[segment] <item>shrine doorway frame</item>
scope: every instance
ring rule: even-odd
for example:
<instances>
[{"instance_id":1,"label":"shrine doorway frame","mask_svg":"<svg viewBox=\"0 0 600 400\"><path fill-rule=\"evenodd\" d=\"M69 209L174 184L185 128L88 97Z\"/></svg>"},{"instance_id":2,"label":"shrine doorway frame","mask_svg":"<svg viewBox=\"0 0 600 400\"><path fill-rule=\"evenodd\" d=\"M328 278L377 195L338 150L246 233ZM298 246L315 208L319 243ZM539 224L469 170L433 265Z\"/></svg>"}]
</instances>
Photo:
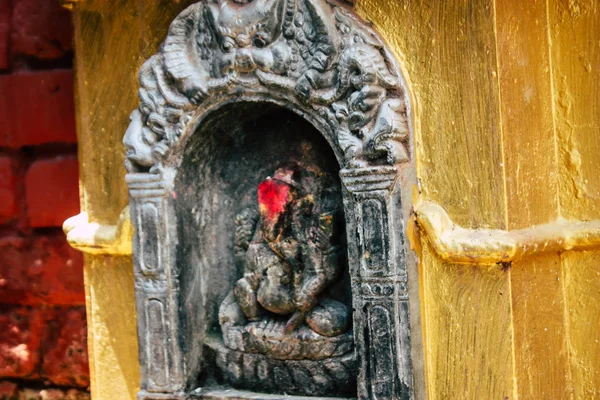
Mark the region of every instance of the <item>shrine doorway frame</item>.
<instances>
[{"instance_id":1,"label":"shrine doorway frame","mask_svg":"<svg viewBox=\"0 0 600 400\"><path fill-rule=\"evenodd\" d=\"M352 15L352 21L380 41L380 50L397 81L397 97L402 103L408 136L403 144L408 158L392 160L373 159L344 147L340 136L349 134L332 123L331 116L313 102L300 100L291 88L246 82L229 83L199 103L183 95L173 79L164 79L165 47L145 63L140 73L140 111L145 119L144 124L155 131L162 131L164 140L153 148L152 154L156 162L149 168L130 167L126 179L130 196L131 220L135 229L133 251L141 381L140 399L176 399L193 398L202 363L193 360L196 354L187 352L192 346L182 333L179 281L180 269L176 262L175 247L169 244L178 242L178 221L173 193L175 180L188 143L209 115L227 105L242 102L271 103L293 112L309 122L328 142L340 166L340 178L343 186L349 265L351 279L355 346L359 363L357 395L359 399L415 399L414 380L415 359L421 359L420 317L418 303L418 284L415 259L407 244L405 233L410 211L410 190L415 181L413 159L414 138L408 89L402 72L388 48L372 29ZM159 121L164 125L156 127L151 120L156 111L144 109L144 89L153 84L147 84L149 72L157 80L156 85L168 104L180 110L174 121L168 107L163 108ZM192 5L173 21L170 36L177 32L177 25L190 20ZM413 284L409 291L409 274Z\"/></svg>"}]
</instances>

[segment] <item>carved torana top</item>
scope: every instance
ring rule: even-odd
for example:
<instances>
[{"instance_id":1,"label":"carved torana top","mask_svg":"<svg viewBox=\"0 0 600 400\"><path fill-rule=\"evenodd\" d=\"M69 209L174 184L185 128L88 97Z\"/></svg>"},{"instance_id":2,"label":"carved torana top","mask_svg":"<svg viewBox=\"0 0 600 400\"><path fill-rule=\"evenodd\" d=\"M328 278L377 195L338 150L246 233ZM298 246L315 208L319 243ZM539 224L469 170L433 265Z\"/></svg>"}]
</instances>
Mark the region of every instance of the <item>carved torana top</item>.
<instances>
[{"instance_id":1,"label":"carved torana top","mask_svg":"<svg viewBox=\"0 0 600 400\"><path fill-rule=\"evenodd\" d=\"M143 65L140 72L140 107L131 115L131 125L124 141L127 151L127 166L130 172L154 171L169 163L169 156L184 136L190 134L188 125L209 106L233 99L252 100L259 98L273 99L301 113L312 112L330 131L330 141L336 145L345 167L388 164L392 165L409 160L409 134L406 99L397 68L372 30L357 20L345 7L322 0L205 0L190 6L173 21L168 35L159 52Z\"/></svg>"}]
</instances>

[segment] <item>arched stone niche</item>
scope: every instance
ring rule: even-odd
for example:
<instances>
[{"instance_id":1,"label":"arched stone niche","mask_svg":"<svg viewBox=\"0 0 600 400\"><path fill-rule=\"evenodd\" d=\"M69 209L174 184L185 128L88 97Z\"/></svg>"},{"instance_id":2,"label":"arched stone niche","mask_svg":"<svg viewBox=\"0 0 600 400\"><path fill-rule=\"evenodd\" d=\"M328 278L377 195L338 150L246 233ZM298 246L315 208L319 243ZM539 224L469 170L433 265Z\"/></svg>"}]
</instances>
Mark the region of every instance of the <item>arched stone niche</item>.
<instances>
[{"instance_id":1,"label":"arched stone niche","mask_svg":"<svg viewBox=\"0 0 600 400\"><path fill-rule=\"evenodd\" d=\"M140 363L142 375L139 399L228 398L274 399L267 394L291 392L316 398L413 399L410 323L402 200L402 171L410 170L412 141L408 98L401 72L381 39L344 6L323 0L213 0L199 2L186 9L174 20L162 48L144 64L140 72L140 107L133 111L125 140L132 221L135 227L134 256ZM338 299L351 308L352 329L343 335L352 342L341 354L287 360L223 344L225 328L219 311L244 272L236 262L236 214L256 204L256 186L283 163L292 161L333 179L325 187L339 195L339 207L344 217L341 239L336 247L345 249L335 263L344 268L334 276ZM225 391L229 384L239 392Z\"/></svg>"}]
</instances>

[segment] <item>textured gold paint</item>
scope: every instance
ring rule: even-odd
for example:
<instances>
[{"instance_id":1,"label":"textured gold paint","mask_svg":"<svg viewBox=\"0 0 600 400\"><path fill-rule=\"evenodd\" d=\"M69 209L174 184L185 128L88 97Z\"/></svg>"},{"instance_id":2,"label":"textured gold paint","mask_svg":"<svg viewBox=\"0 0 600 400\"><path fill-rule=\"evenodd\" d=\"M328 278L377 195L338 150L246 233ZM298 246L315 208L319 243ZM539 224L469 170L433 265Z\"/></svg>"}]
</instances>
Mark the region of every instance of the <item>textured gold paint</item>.
<instances>
[{"instance_id":1,"label":"textured gold paint","mask_svg":"<svg viewBox=\"0 0 600 400\"><path fill-rule=\"evenodd\" d=\"M529 247L534 253L546 250L555 253L526 259L512 264L511 276L516 388L520 399L569 399L571 381L568 356L560 257L556 252L570 247L578 240L588 241L587 235L575 234L577 224L553 223L560 215L558 184L558 165L554 121L552 77L546 0L531 0L526 2L510 0L496 0L497 41L504 150L508 229L528 230L533 234L521 240L531 240L534 245ZM569 245L567 235L578 238ZM596 235L600 240L600 223ZM544 226L549 228L544 236Z\"/></svg>"},{"instance_id":2,"label":"textured gold paint","mask_svg":"<svg viewBox=\"0 0 600 400\"><path fill-rule=\"evenodd\" d=\"M569 347L573 386L574 398L578 400L600 399L600 256L599 252L572 252L564 255L563 260L566 300L567 328L569 332Z\"/></svg>"},{"instance_id":3,"label":"textured gold paint","mask_svg":"<svg viewBox=\"0 0 600 400\"><path fill-rule=\"evenodd\" d=\"M131 257L100 256L85 255L86 296L90 361L91 392L93 400L135 400L139 386L139 373L134 291L133 284L133 273Z\"/></svg>"},{"instance_id":4,"label":"textured gold paint","mask_svg":"<svg viewBox=\"0 0 600 400\"><path fill-rule=\"evenodd\" d=\"M75 5L73 14L76 57L75 61L77 96L79 154L82 198L82 210L88 213L90 220L102 224L114 224L127 201L124 179L123 156L121 138L127 123L129 110L135 107L135 72L140 29L132 9L122 2L83 2ZM135 399L139 384L139 367L137 361L137 341L131 258L118 259L106 256L86 256L85 266L88 328L92 395L95 400Z\"/></svg>"},{"instance_id":5,"label":"textured gold paint","mask_svg":"<svg viewBox=\"0 0 600 400\"><path fill-rule=\"evenodd\" d=\"M428 245L424 244L422 262L426 267L423 271L423 282L427 353L427 391L429 400L464 399L478 400L483 399L514 399L510 293L510 287L506 272L497 265L460 265L443 262L433 255Z\"/></svg>"},{"instance_id":6,"label":"textured gold paint","mask_svg":"<svg viewBox=\"0 0 600 400\"><path fill-rule=\"evenodd\" d=\"M437 1L433 0L399 1L358 0L355 7L362 17L373 22L375 27L389 43L405 70L413 99L417 173L424 198L443 205L454 222L466 228L485 228L506 229L506 207L496 47L494 1ZM487 266L463 266L442 262L428 249L421 254L423 316L427 394L429 399L501 399L514 397L512 321L509 276L509 271Z\"/></svg>"},{"instance_id":7,"label":"textured gold paint","mask_svg":"<svg viewBox=\"0 0 600 400\"><path fill-rule=\"evenodd\" d=\"M373 22L376 28L389 43L406 71L416 105L414 114L417 163L417 176L421 181L423 194L429 199L443 205L458 224L468 227L506 228L505 214L502 150L498 96L497 64L495 54L493 0L463 1L447 1L427 0L403 1L358 0L355 9L364 18Z\"/></svg>"},{"instance_id":8,"label":"textured gold paint","mask_svg":"<svg viewBox=\"0 0 600 400\"><path fill-rule=\"evenodd\" d=\"M514 323L515 347L516 377L519 399L571 399L572 395L564 313L565 302L563 294L563 284L560 255L550 254L513 263L511 273L513 319Z\"/></svg>"},{"instance_id":9,"label":"textured gold paint","mask_svg":"<svg viewBox=\"0 0 600 400\"><path fill-rule=\"evenodd\" d=\"M548 17L550 32L553 80L560 168L560 191L561 213L566 217L584 220L600 218L600 35L600 3L595 0L555 0L548 3ZM576 400L600 398L600 252L570 252L563 255L564 290L566 298L567 335L574 394Z\"/></svg>"},{"instance_id":10,"label":"textured gold paint","mask_svg":"<svg viewBox=\"0 0 600 400\"><path fill-rule=\"evenodd\" d=\"M599 171L600 133L600 4L597 0L554 0L549 3L549 22L551 29L552 59L559 152L561 164L561 182L560 199L564 217L586 220L600 218L600 176Z\"/></svg>"},{"instance_id":11,"label":"textured gold paint","mask_svg":"<svg viewBox=\"0 0 600 400\"><path fill-rule=\"evenodd\" d=\"M140 56L141 21L136 17L135 9L125 0L107 2L99 0L82 2L75 5L74 16L76 60L75 64L78 99L77 105L78 111L79 158L83 191L83 210L87 212L91 221L106 224L114 224L128 200L124 180L125 170L123 166L124 152L121 144L123 128L127 126L129 114L136 105L137 101L135 88Z\"/></svg>"},{"instance_id":12,"label":"textured gold paint","mask_svg":"<svg viewBox=\"0 0 600 400\"><path fill-rule=\"evenodd\" d=\"M558 167L556 158L552 103L552 94L546 11L546 0L530 0L526 2L511 0L496 0L496 16L502 119L503 124L508 216L508 230L517 229L550 222L556 220L559 215L558 202Z\"/></svg>"}]
</instances>

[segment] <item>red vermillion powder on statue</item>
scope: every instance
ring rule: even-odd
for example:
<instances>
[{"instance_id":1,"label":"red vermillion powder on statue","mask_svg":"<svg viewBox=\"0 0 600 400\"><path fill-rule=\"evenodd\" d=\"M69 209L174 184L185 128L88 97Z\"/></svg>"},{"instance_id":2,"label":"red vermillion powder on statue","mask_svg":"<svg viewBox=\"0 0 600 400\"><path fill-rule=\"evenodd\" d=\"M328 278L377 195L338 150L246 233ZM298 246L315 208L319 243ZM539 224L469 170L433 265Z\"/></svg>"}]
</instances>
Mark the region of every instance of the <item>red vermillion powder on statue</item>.
<instances>
[{"instance_id":1,"label":"red vermillion powder on statue","mask_svg":"<svg viewBox=\"0 0 600 400\"><path fill-rule=\"evenodd\" d=\"M266 213L268 218L272 220L279 216L285 209L288 199L290 188L290 186L285 183L269 178L260 183L258 190L258 200L261 212L262 213Z\"/></svg>"}]
</instances>

